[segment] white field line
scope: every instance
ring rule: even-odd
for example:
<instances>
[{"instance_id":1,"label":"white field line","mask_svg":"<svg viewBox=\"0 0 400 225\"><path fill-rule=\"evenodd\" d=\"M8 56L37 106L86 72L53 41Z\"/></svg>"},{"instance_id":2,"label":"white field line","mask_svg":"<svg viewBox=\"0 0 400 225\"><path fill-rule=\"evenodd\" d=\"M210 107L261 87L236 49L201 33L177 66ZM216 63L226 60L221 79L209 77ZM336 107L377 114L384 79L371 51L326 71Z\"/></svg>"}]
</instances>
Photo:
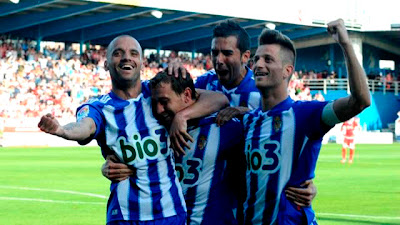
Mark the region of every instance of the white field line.
<instances>
[{"instance_id":1,"label":"white field line","mask_svg":"<svg viewBox=\"0 0 400 225\"><path fill-rule=\"evenodd\" d=\"M101 195L90 193L80 192L65 190L50 189L36 188L23 187L9 186L0 185L0 188L7 189L27 190L36 191L42 191L62 193L63 193L88 196L95 197L103 199L107 199L109 197ZM93 202L71 201L51 200L41 199L27 198L5 197L1 197L0 195L0 200L8 200L31 201L36 201L43 202L56 203L89 204L105 204L102 202ZM347 217L354 218L377 219L383 219L400 220L400 217L379 216L359 215L347 214L325 213L317 213L317 215L328 216Z\"/></svg>"},{"instance_id":2,"label":"white field line","mask_svg":"<svg viewBox=\"0 0 400 225\"><path fill-rule=\"evenodd\" d=\"M400 220L400 217L381 216L376 216L364 215L360 215L344 214L326 213L318 213L317 211L317 217L320 216L331 216L344 217L357 218L374 219L385 219L396 220Z\"/></svg>"},{"instance_id":3,"label":"white field line","mask_svg":"<svg viewBox=\"0 0 400 225\"><path fill-rule=\"evenodd\" d=\"M0 188L5 189L14 189L21 190L40 191L51 192L64 193L78 195L88 196L93 197L104 199L108 199L108 197L103 195L96 194L90 193L81 192L65 190L50 189L36 188L25 187L9 186L0 185Z\"/></svg>"},{"instance_id":4,"label":"white field line","mask_svg":"<svg viewBox=\"0 0 400 225\"><path fill-rule=\"evenodd\" d=\"M93 202L75 201L71 201L53 200L44 199L26 198L25 198L7 197L0 196L0 200L5 200L22 201L34 201L39 202L54 203L58 203L75 204L88 204L99 205L103 205L107 203L103 202Z\"/></svg>"}]
</instances>

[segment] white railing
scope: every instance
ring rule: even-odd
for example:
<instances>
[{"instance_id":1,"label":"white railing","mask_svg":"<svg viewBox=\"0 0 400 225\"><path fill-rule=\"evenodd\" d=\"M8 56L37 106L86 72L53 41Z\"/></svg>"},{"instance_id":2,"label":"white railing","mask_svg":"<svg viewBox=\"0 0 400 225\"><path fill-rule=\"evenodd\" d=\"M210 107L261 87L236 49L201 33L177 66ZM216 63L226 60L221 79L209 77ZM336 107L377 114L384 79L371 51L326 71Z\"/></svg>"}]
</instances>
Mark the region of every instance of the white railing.
<instances>
[{"instance_id":1,"label":"white railing","mask_svg":"<svg viewBox=\"0 0 400 225\"><path fill-rule=\"evenodd\" d=\"M309 90L317 90L321 91L325 94L326 94L331 90L347 90L348 93L349 91L348 79L304 79L303 82L305 84L311 89ZM372 93L377 92L381 92L385 93L388 92L392 92L396 95L399 95L400 82L398 81L389 81L391 82L384 81L372 80L368 80L368 83L369 89Z\"/></svg>"}]
</instances>

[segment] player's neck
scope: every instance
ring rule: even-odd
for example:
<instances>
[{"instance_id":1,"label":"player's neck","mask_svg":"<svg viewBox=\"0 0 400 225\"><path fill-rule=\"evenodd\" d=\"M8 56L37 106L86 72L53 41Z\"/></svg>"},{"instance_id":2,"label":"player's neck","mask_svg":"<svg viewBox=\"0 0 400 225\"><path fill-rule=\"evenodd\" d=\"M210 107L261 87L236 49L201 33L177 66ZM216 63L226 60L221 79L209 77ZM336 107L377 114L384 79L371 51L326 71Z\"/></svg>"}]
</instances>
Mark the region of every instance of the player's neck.
<instances>
[{"instance_id":1,"label":"player's neck","mask_svg":"<svg viewBox=\"0 0 400 225\"><path fill-rule=\"evenodd\" d=\"M240 71L240 75L230 86L224 85L224 87L228 89L232 89L238 87L245 77L247 73L247 70L245 66L242 66Z\"/></svg>"},{"instance_id":2,"label":"player's neck","mask_svg":"<svg viewBox=\"0 0 400 225\"><path fill-rule=\"evenodd\" d=\"M138 79L134 84L126 87L116 87L116 85L113 85L112 90L116 95L122 99L126 100L131 99L138 97L142 90L141 89L141 81Z\"/></svg>"},{"instance_id":3,"label":"player's neck","mask_svg":"<svg viewBox=\"0 0 400 225\"><path fill-rule=\"evenodd\" d=\"M236 84L236 87L240 85L240 84L243 80L245 77L247 73L247 70L245 66L243 65L241 68L240 74L240 78L238 80Z\"/></svg>"},{"instance_id":4,"label":"player's neck","mask_svg":"<svg viewBox=\"0 0 400 225\"><path fill-rule=\"evenodd\" d=\"M268 89L264 90L260 90L262 101L262 111L265 111L263 112L270 110L277 105L285 100L288 96L287 90L279 89Z\"/></svg>"}]
</instances>

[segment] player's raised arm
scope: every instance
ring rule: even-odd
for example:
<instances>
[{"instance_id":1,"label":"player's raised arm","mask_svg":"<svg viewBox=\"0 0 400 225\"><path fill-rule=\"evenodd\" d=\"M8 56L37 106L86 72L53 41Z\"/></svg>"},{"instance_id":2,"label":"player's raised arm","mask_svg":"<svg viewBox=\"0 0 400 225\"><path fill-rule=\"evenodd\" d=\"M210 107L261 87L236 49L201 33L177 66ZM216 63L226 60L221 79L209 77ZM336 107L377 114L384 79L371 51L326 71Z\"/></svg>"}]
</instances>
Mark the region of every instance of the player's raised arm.
<instances>
[{"instance_id":1,"label":"player's raised arm","mask_svg":"<svg viewBox=\"0 0 400 225\"><path fill-rule=\"evenodd\" d=\"M358 114L366 108L371 104L369 90L367 84L366 76L364 71L357 59L357 58L347 31L345 27L343 19L339 19L328 23L328 31L343 50L347 68L348 76L348 80L351 94L347 97L337 99L333 104L333 110L336 115L338 120L336 123L340 121L345 121L353 117ZM334 125L331 123L327 122L327 120L323 119L325 123L329 125Z\"/></svg>"},{"instance_id":2,"label":"player's raised arm","mask_svg":"<svg viewBox=\"0 0 400 225\"><path fill-rule=\"evenodd\" d=\"M68 140L82 141L88 139L91 135L95 133L96 129L95 123L92 119L88 117L84 118L78 122L74 122L61 126L58 121L54 116L50 114L45 114L41 119L38 125L41 131L54 135L61 137Z\"/></svg>"}]
</instances>

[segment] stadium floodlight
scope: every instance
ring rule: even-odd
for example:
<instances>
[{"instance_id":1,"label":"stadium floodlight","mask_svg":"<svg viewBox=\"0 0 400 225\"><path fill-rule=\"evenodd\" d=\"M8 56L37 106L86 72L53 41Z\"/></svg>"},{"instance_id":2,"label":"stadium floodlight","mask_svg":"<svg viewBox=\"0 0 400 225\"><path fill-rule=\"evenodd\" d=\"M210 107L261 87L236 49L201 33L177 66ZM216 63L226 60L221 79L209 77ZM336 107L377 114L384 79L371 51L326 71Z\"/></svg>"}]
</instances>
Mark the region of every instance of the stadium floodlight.
<instances>
[{"instance_id":1,"label":"stadium floodlight","mask_svg":"<svg viewBox=\"0 0 400 225\"><path fill-rule=\"evenodd\" d=\"M19 3L19 0L10 0L12 3L17 4Z\"/></svg>"},{"instance_id":2,"label":"stadium floodlight","mask_svg":"<svg viewBox=\"0 0 400 225\"><path fill-rule=\"evenodd\" d=\"M274 23L269 23L271 22L267 23L266 22L265 27L266 27L271 30L275 30L276 26Z\"/></svg>"},{"instance_id":3,"label":"stadium floodlight","mask_svg":"<svg viewBox=\"0 0 400 225\"><path fill-rule=\"evenodd\" d=\"M151 16L152 15L157 18L160 19L163 15L164 14L160 11L158 10L154 10L151 12Z\"/></svg>"}]
</instances>

